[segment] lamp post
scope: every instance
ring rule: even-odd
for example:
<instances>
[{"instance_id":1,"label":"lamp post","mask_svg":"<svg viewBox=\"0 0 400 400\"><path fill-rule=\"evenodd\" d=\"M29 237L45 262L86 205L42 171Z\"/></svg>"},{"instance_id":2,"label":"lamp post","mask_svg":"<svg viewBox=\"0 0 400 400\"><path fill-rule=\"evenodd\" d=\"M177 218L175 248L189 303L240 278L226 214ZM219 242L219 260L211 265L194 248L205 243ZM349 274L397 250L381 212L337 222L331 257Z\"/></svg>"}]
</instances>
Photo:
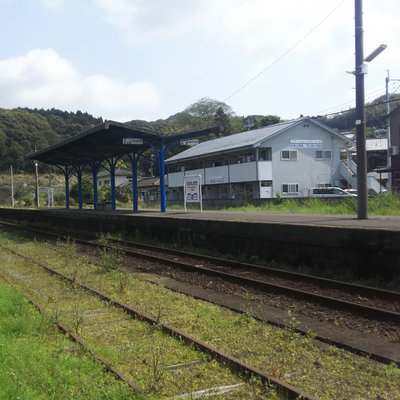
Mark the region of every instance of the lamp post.
<instances>
[{"instance_id":1,"label":"lamp post","mask_svg":"<svg viewBox=\"0 0 400 400\"><path fill-rule=\"evenodd\" d=\"M390 105L389 82L394 81L400 81L400 79L391 79L389 74L389 70L387 70L387 77L385 78L386 90L386 102L387 124L387 138L388 142L387 159L387 168L390 169L391 165L391 141L390 120L390 114L391 110ZM392 181L391 172L388 172L388 180L387 189L390 190L392 189Z\"/></svg>"},{"instance_id":2,"label":"lamp post","mask_svg":"<svg viewBox=\"0 0 400 400\"><path fill-rule=\"evenodd\" d=\"M38 173L38 161L36 160L34 160L35 170L35 207L39 208L39 190Z\"/></svg>"},{"instance_id":3,"label":"lamp post","mask_svg":"<svg viewBox=\"0 0 400 400\"><path fill-rule=\"evenodd\" d=\"M356 140L357 162L357 198L358 204L357 209L358 219L368 219L368 207L367 168L365 125L366 116L365 111L365 99L364 76L367 72L367 66L364 62L370 62L378 56L381 52L385 50L387 46L383 44L378 47L364 59L363 52L363 28L362 5L362 0L355 0L355 70L354 72L356 80Z\"/></svg>"}]
</instances>

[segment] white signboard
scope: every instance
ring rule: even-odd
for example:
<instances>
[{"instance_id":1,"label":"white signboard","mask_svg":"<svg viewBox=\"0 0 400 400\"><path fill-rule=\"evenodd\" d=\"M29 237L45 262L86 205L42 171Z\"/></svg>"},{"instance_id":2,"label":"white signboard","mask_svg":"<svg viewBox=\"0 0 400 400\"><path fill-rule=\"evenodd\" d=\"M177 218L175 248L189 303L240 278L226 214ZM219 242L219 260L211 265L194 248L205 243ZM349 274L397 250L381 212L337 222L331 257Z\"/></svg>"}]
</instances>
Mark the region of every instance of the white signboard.
<instances>
[{"instance_id":1,"label":"white signboard","mask_svg":"<svg viewBox=\"0 0 400 400\"><path fill-rule=\"evenodd\" d=\"M210 184L223 183L225 182L225 177L223 176L213 176L209 178L209 182Z\"/></svg>"},{"instance_id":2,"label":"white signboard","mask_svg":"<svg viewBox=\"0 0 400 400\"><path fill-rule=\"evenodd\" d=\"M184 178L184 206L186 212L186 203L200 203L200 207L202 211L202 204L201 181L201 175L185 175Z\"/></svg>"},{"instance_id":3,"label":"white signboard","mask_svg":"<svg viewBox=\"0 0 400 400\"><path fill-rule=\"evenodd\" d=\"M180 141L180 145L185 146L195 146L199 144L199 140L197 139L184 139Z\"/></svg>"},{"instance_id":4,"label":"white signboard","mask_svg":"<svg viewBox=\"0 0 400 400\"><path fill-rule=\"evenodd\" d=\"M122 143L125 145L143 145L143 143L144 143L142 138L133 138L127 137L129 138L124 138L122 139Z\"/></svg>"},{"instance_id":5,"label":"white signboard","mask_svg":"<svg viewBox=\"0 0 400 400\"><path fill-rule=\"evenodd\" d=\"M321 149L322 147L322 140L316 139L293 139L291 140L290 141L290 147L293 148L304 148Z\"/></svg>"}]
</instances>

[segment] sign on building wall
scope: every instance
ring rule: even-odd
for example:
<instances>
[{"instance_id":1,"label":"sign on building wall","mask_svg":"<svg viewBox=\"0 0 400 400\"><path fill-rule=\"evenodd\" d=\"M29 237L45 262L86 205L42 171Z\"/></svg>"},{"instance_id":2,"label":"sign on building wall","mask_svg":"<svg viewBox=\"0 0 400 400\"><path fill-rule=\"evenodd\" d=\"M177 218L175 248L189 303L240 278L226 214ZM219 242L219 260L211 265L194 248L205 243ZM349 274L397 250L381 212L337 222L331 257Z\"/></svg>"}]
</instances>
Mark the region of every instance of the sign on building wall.
<instances>
[{"instance_id":1,"label":"sign on building wall","mask_svg":"<svg viewBox=\"0 0 400 400\"><path fill-rule=\"evenodd\" d=\"M321 149L322 147L322 140L316 139L291 139L290 142L290 147L293 148L302 148L317 149Z\"/></svg>"},{"instance_id":2,"label":"sign on building wall","mask_svg":"<svg viewBox=\"0 0 400 400\"><path fill-rule=\"evenodd\" d=\"M201 175L184 175L184 206L186 212L186 203L200 203L200 208L202 211L202 204L201 181Z\"/></svg>"},{"instance_id":3,"label":"sign on building wall","mask_svg":"<svg viewBox=\"0 0 400 400\"><path fill-rule=\"evenodd\" d=\"M225 177L223 176L213 176L209 178L209 183L211 184L224 183L225 181Z\"/></svg>"}]
</instances>

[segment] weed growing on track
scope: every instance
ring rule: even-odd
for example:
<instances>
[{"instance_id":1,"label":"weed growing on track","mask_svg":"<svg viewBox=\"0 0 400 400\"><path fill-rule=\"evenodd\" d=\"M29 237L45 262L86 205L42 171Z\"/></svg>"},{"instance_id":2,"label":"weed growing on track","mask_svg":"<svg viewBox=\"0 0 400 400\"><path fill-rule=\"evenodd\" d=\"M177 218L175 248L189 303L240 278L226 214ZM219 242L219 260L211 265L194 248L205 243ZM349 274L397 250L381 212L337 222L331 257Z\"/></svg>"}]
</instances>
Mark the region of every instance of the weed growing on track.
<instances>
[{"instance_id":1,"label":"weed growing on track","mask_svg":"<svg viewBox=\"0 0 400 400\"><path fill-rule=\"evenodd\" d=\"M106 399L111 400L138 399L127 386L114 379L103 371L101 366L88 357L75 345L58 332L49 319L44 317L20 295L0 281L0 400L21 399L72 399L91 400Z\"/></svg>"},{"instance_id":2,"label":"weed growing on track","mask_svg":"<svg viewBox=\"0 0 400 400\"><path fill-rule=\"evenodd\" d=\"M106 234L102 234L99 240L100 244L104 246L100 249L100 260L99 265L102 270L106 273L112 271L116 271L120 266L122 262L123 256L122 251L114 247L110 247L113 241L121 238L116 235Z\"/></svg>"},{"instance_id":3,"label":"weed growing on track","mask_svg":"<svg viewBox=\"0 0 400 400\"><path fill-rule=\"evenodd\" d=\"M121 273L112 272L106 273L99 267L88 263L80 263L80 279L88 285L94 287L102 286L101 290L140 311L159 318L161 323L166 323L189 334L262 370L302 389L321 399L351 400L389 400L400 399L400 369L393 366L382 365L356 356L334 347L318 346L312 341L312 335L304 337L294 331L297 321L292 319L292 329L278 329L258 322L246 314L238 315L208 303L191 298L125 274L124 291L120 290ZM65 270L61 255L53 247L41 244L40 248L41 254L46 251L48 263L62 272L72 275L71 269ZM33 244L15 244L9 243L19 251L38 257L38 248ZM127 357L134 343L128 343L128 334L126 346L120 350ZM136 350L145 354L151 354L152 347L148 344ZM101 344L105 352L109 351L110 358L114 356L107 342ZM149 388L154 382L154 378L143 383ZM172 351L164 346L166 353ZM147 360L148 365L154 369L151 363ZM6 240L6 236L2 235L2 240ZM162 313L159 305L163 304Z\"/></svg>"}]
</instances>

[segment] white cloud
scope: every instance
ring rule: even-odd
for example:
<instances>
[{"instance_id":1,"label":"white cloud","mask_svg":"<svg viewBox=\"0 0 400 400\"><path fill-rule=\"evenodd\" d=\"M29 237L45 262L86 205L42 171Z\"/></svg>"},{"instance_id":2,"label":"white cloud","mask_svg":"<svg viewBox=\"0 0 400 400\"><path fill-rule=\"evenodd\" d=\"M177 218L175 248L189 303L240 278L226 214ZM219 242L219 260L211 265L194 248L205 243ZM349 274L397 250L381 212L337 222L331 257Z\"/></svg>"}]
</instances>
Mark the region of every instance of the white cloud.
<instances>
[{"instance_id":1,"label":"white cloud","mask_svg":"<svg viewBox=\"0 0 400 400\"><path fill-rule=\"evenodd\" d=\"M43 7L52 11L56 11L57 12L62 10L64 5L64 1L62 0L39 0L40 3Z\"/></svg>"},{"instance_id":2,"label":"white cloud","mask_svg":"<svg viewBox=\"0 0 400 400\"><path fill-rule=\"evenodd\" d=\"M193 0L189 1L175 0L154 0L150 1L144 0L93 0L95 5L103 11L107 21L122 31L129 41L134 42L141 42L149 40L168 38L173 37L188 31L196 27L198 18L204 0ZM211 2L206 0L206 4Z\"/></svg>"},{"instance_id":3,"label":"white cloud","mask_svg":"<svg viewBox=\"0 0 400 400\"><path fill-rule=\"evenodd\" d=\"M96 116L122 121L130 119L147 117L159 105L159 97L156 86L151 82L143 81L131 83L122 82L102 74L87 76L82 76L68 60L61 58L53 49L35 49L22 56L0 61L0 103L6 107L59 108L63 110L84 110Z\"/></svg>"}]
</instances>

